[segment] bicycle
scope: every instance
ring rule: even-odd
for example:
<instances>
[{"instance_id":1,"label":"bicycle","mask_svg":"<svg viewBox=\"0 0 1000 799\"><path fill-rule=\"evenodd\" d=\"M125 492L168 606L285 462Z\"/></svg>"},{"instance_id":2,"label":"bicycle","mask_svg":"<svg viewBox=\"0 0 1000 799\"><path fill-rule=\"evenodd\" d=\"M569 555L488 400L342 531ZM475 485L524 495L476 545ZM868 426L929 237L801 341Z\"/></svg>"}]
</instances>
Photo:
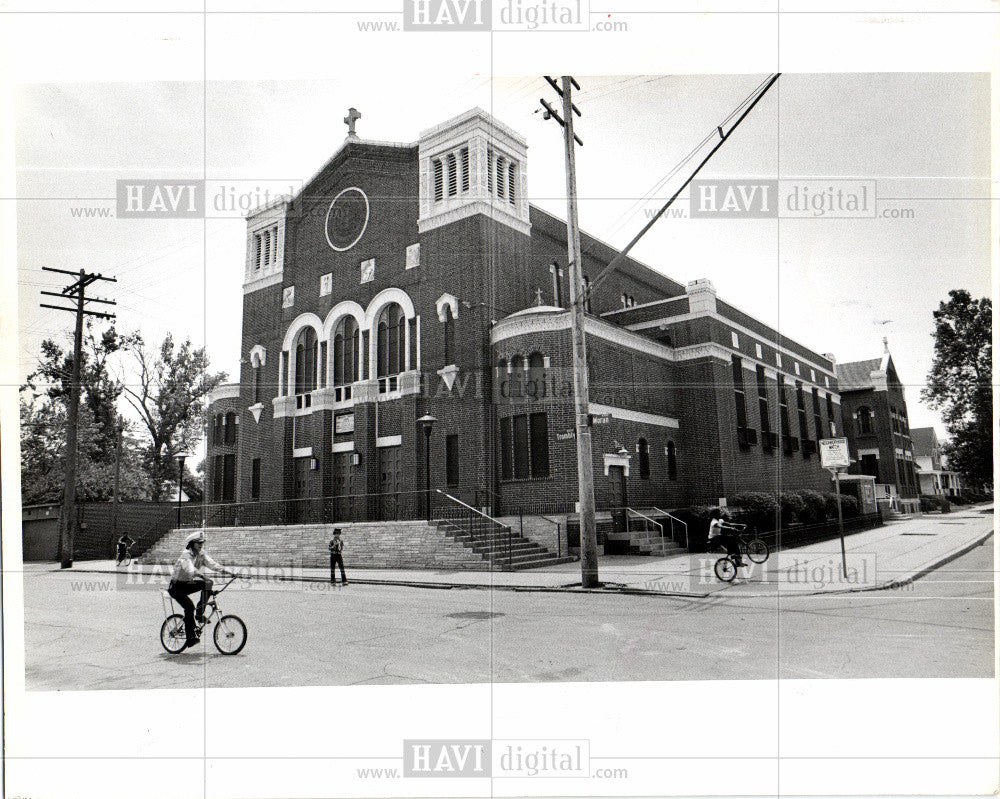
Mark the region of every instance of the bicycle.
<instances>
[{"instance_id":1,"label":"bicycle","mask_svg":"<svg viewBox=\"0 0 1000 799\"><path fill-rule=\"evenodd\" d=\"M761 564L769 558L769 550L765 542L755 533L753 538L749 540L741 533L746 530L746 525L728 525L727 529L736 531L740 555L746 554L750 561L756 564ZM738 566L736 560L732 555L728 553L716 561L714 568L717 578L724 582L732 582L737 573Z\"/></svg>"},{"instance_id":2,"label":"bicycle","mask_svg":"<svg viewBox=\"0 0 1000 799\"><path fill-rule=\"evenodd\" d=\"M118 553L116 545L116 566L124 566L126 567L130 565L132 558L131 550L132 548L132 544L127 545L123 554L119 558Z\"/></svg>"},{"instance_id":3,"label":"bicycle","mask_svg":"<svg viewBox=\"0 0 1000 799\"><path fill-rule=\"evenodd\" d=\"M211 591L203 613L204 621L196 622L196 630L199 640L203 629L215 621L213 640L220 653L224 655L236 655L244 648L247 638L247 628L242 619L234 615L222 615L218 605L218 596L236 579L236 575L220 589ZM173 613L168 615L161 626L160 635L161 644L168 653L178 654L186 647L186 634L183 614ZM170 609L173 610L173 598L164 590L164 606L166 611L168 599L170 602Z\"/></svg>"}]
</instances>

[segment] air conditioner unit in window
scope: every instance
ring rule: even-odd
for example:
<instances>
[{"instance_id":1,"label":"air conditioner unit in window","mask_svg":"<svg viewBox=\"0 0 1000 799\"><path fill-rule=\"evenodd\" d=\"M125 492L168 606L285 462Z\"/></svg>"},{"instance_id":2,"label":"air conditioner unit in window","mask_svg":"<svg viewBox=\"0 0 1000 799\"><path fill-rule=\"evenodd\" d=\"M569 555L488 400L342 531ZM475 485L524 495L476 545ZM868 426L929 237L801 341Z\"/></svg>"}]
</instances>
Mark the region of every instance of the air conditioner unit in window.
<instances>
[{"instance_id":1,"label":"air conditioner unit in window","mask_svg":"<svg viewBox=\"0 0 1000 799\"><path fill-rule=\"evenodd\" d=\"M788 436L783 438L783 447L785 454L790 455L798 451L800 447L798 438L793 436Z\"/></svg>"},{"instance_id":2,"label":"air conditioner unit in window","mask_svg":"<svg viewBox=\"0 0 1000 799\"><path fill-rule=\"evenodd\" d=\"M752 428L739 427L741 428L737 428L739 446L742 448L750 448L757 445L757 431Z\"/></svg>"},{"instance_id":3,"label":"air conditioner unit in window","mask_svg":"<svg viewBox=\"0 0 1000 799\"><path fill-rule=\"evenodd\" d=\"M770 431L762 431L761 440L762 438L762 448L767 451L772 451L778 447L778 437L777 433Z\"/></svg>"}]
</instances>

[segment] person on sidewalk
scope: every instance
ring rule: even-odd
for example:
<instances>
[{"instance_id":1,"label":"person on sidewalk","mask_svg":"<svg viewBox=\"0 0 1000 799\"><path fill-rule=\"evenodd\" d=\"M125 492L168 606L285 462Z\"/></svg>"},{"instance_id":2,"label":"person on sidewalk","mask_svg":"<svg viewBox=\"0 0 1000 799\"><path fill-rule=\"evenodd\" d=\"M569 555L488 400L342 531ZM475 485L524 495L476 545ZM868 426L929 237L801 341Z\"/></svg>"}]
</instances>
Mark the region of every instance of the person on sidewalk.
<instances>
[{"instance_id":1,"label":"person on sidewalk","mask_svg":"<svg viewBox=\"0 0 1000 799\"><path fill-rule=\"evenodd\" d=\"M736 532L738 528L729 523L729 515L723 508L714 508L710 515L709 535L708 542L709 551L712 551L723 545L727 552L733 559L736 566L744 566L739 547L739 540Z\"/></svg>"},{"instance_id":2,"label":"person on sidewalk","mask_svg":"<svg viewBox=\"0 0 1000 799\"><path fill-rule=\"evenodd\" d=\"M119 539L116 546L116 560L119 564L124 559L129 547L131 547L135 542L127 533L123 533Z\"/></svg>"},{"instance_id":3,"label":"person on sidewalk","mask_svg":"<svg viewBox=\"0 0 1000 799\"><path fill-rule=\"evenodd\" d=\"M341 537L341 532L340 528L334 528L333 533L333 537L329 543L330 557L330 580L331 584L336 584L335 573L335 567L339 565L342 584L345 585L348 583L344 568L344 562L342 556L343 547L344 543Z\"/></svg>"},{"instance_id":4,"label":"person on sidewalk","mask_svg":"<svg viewBox=\"0 0 1000 799\"><path fill-rule=\"evenodd\" d=\"M209 556L203 549L205 541L204 534L199 531L190 534L186 539L185 546L173 569L172 578L168 587L168 594L183 607L186 638L185 648L195 646L199 640L195 627L195 621L204 622L204 609L211 594L213 586L212 580L206 577L203 571L205 567L228 577L231 573ZM196 608L189 595L196 592L201 592L201 596Z\"/></svg>"}]
</instances>

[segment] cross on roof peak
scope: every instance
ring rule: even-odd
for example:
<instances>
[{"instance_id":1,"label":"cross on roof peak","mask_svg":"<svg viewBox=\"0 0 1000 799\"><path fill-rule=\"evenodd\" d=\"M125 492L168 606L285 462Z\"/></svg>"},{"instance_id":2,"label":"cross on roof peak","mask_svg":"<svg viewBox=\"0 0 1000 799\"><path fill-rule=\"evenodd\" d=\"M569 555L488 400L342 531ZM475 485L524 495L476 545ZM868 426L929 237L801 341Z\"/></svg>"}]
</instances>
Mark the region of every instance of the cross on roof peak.
<instances>
[{"instance_id":1,"label":"cross on roof peak","mask_svg":"<svg viewBox=\"0 0 1000 799\"><path fill-rule=\"evenodd\" d=\"M358 112L356 108L352 107L348 110L348 115L344 118L343 122L348 125L349 130L348 133L348 138L358 138L355 128L356 121L363 116Z\"/></svg>"}]
</instances>

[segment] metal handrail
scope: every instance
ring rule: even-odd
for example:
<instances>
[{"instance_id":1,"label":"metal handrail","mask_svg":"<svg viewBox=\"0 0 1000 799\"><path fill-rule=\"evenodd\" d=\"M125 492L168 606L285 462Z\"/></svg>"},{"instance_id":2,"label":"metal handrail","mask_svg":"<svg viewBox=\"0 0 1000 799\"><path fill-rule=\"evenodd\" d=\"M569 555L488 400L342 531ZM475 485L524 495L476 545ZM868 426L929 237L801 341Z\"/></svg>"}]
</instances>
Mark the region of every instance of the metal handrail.
<instances>
[{"instance_id":1,"label":"metal handrail","mask_svg":"<svg viewBox=\"0 0 1000 799\"><path fill-rule=\"evenodd\" d=\"M512 562L512 528L507 525L475 508L440 489L434 489L435 493L449 500L461 508L470 515L469 532L471 539L475 542L475 527L472 522L473 518L478 517L493 526L494 530L502 534L506 531L507 555L507 565L510 569ZM489 559L493 564L495 551L496 533L488 533L489 538L487 539ZM454 522L447 518L443 521Z\"/></svg>"},{"instance_id":2,"label":"metal handrail","mask_svg":"<svg viewBox=\"0 0 1000 799\"><path fill-rule=\"evenodd\" d=\"M673 523L676 522L682 525L684 530L684 545L686 549L689 545L688 532L688 524L679 518L674 516L668 512L654 506L651 509L671 519L672 539L673 537Z\"/></svg>"},{"instance_id":3,"label":"metal handrail","mask_svg":"<svg viewBox=\"0 0 1000 799\"><path fill-rule=\"evenodd\" d=\"M543 515L539 515L539 518L554 524L556 528L557 556L561 558L561 531L562 523Z\"/></svg>"},{"instance_id":4,"label":"metal handrail","mask_svg":"<svg viewBox=\"0 0 1000 799\"><path fill-rule=\"evenodd\" d=\"M656 526L660 532L661 545L665 547L664 532L663 525L653 519L630 507L626 506L626 528L629 532L629 512Z\"/></svg>"}]
</instances>

